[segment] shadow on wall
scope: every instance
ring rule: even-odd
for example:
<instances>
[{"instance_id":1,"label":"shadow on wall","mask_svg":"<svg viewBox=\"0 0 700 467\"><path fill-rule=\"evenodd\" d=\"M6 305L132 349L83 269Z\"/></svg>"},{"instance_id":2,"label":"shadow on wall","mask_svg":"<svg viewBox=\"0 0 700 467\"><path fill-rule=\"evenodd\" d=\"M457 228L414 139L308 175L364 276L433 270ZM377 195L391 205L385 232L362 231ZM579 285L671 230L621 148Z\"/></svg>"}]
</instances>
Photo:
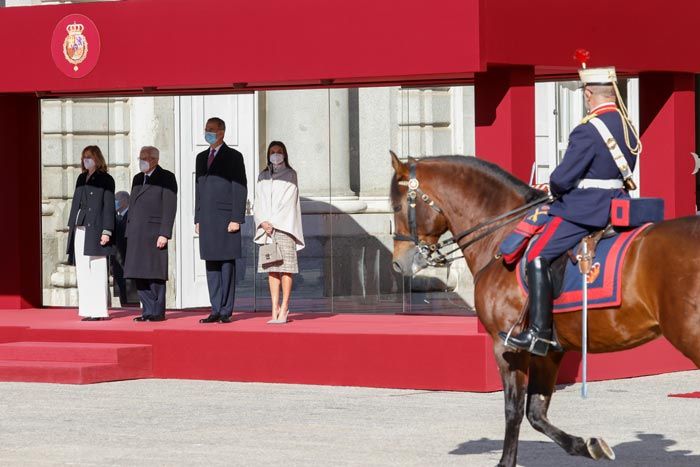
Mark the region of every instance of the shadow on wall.
<instances>
[{"instance_id":1,"label":"shadow on wall","mask_svg":"<svg viewBox=\"0 0 700 467\"><path fill-rule=\"evenodd\" d=\"M385 210L373 212L362 202L331 203L302 197L303 224L306 247L298 253L299 274L294 277L292 311L315 311L391 313L410 312L445 314L472 314L474 309L455 291L464 275L460 273L459 262L453 263L452 270L445 268L424 271L416 278L406 280L392 268L393 240L392 235L393 215ZM269 305L269 294L266 275L257 273L257 245L253 244L254 222L252 215L247 217L243 232L244 252L243 267L238 268L237 275L238 286L237 297L255 298L255 309L265 310Z\"/></svg>"}]
</instances>

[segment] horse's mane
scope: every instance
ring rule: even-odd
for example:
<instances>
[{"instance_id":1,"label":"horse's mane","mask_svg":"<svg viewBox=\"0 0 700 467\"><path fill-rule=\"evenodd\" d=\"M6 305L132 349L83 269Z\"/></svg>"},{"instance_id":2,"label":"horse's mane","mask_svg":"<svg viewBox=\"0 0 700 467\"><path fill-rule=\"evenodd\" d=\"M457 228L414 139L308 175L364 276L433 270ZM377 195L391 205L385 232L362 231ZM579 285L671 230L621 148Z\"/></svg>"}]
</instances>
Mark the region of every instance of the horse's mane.
<instances>
[{"instance_id":1,"label":"horse's mane","mask_svg":"<svg viewBox=\"0 0 700 467\"><path fill-rule=\"evenodd\" d=\"M495 164L476 157L468 156L445 155L441 156L435 156L422 158L419 160L432 161L443 161L458 165L463 165L496 179L512 189L522 196L528 202L544 196L545 193L530 186Z\"/></svg>"}]
</instances>

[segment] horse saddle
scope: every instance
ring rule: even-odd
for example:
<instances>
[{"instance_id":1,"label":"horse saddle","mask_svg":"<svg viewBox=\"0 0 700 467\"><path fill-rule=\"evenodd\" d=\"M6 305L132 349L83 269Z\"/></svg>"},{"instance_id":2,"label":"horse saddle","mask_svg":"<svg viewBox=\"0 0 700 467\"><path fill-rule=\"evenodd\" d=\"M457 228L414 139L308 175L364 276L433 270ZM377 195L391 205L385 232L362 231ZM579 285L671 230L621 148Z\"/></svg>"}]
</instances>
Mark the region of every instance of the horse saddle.
<instances>
[{"instance_id":1,"label":"horse saddle","mask_svg":"<svg viewBox=\"0 0 700 467\"><path fill-rule=\"evenodd\" d=\"M554 301L553 312L579 311L582 307L583 301L583 278L585 277L588 293L588 309L619 307L621 303L621 283L624 260L629 247L635 238L652 224L648 223L642 226L619 232L611 228L599 231L582 239L575 253L570 251L553 262L551 268ZM526 251L516 267L516 276L522 292L527 296L528 292L525 270L527 256ZM582 245L586 241L588 254L582 254Z\"/></svg>"},{"instance_id":2,"label":"horse saddle","mask_svg":"<svg viewBox=\"0 0 700 467\"><path fill-rule=\"evenodd\" d=\"M627 225L651 218L658 220L663 217L662 210L660 216L657 209L650 209L642 202L642 207L647 211L640 215L639 210L629 204L616 207L618 213L624 211L626 215L616 217L623 220L617 226L611 225L582 239L575 251L569 251L551 263L551 267L554 302L554 312L581 310L583 294L583 274L585 274L587 286L589 292L588 299L589 308L605 308L619 306L621 299L621 274L624 257L632 241L652 223L648 222L639 227ZM534 242L549 221L549 206L540 206L530 211L500 245L500 251L506 263L515 265L519 284L523 293L527 295L525 268L527 250Z\"/></svg>"},{"instance_id":3,"label":"horse saddle","mask_svg":"<svg viewBox=\"0 0 700 467\"><path fill-rule=\"evenodd\" d=\"M594 247L601 238L608 238L616 232L627 230L647 224L663 220L664 214L664 200L659 198L627 198L625 199L615 199L611 201L610 211L611 217L611 225L599 232L592 235L589 245ZM533 237L542 231L550 219L549 214L550 205L542 205L534 208L529 211L515 228L512 233L508 235L500 245L500 252L506 263L511 264L516 262L522 255Z\"/></svg>"}]
</instances>

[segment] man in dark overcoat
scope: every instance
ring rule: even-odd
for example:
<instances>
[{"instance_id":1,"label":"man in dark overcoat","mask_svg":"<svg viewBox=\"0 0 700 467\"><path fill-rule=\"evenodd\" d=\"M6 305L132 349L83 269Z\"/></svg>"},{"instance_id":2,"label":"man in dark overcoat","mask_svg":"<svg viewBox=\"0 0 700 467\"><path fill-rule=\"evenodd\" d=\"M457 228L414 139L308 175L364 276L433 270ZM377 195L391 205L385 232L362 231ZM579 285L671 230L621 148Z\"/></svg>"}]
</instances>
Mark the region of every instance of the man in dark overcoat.
<instances>
[{"instance_id":1,"label":"man in dark overcoat","mask_svg":"<svg viewBox=\"0 0 700 467\"><path fill-rule=\"evenodd\" d=\"M177 182L173 173L159 166L159 153L158 148L147 146L140 150L139 163L141 172L134 177L130 197L129 217L127 221L126 234L128 245L124 270L124 277L135 279L139 297L143 307L142 315L133 319L137 321L164 321L165 317L166 282L168 278L168 243L171 238L177 207Z\"/></svg>"},{"instance_id":2,"label":"man in dark overcoat","mask_svg":"<svg viewBox=\"0 0 700 467\"><path fill-rule=\"evenodd\" d=\"M247 183L243 155L224 143L225 123L219 118L210 118L205 125L205 139L210 147L196 156L195 230L199 235L200 256L206 263L207 282L212 310L208 317L200 320L203 324L216 322L230 323L233 310L235 293L235 260L242 256L240 225L245 222L245 211L247 196Z\"/></svg>"}]
</instances>

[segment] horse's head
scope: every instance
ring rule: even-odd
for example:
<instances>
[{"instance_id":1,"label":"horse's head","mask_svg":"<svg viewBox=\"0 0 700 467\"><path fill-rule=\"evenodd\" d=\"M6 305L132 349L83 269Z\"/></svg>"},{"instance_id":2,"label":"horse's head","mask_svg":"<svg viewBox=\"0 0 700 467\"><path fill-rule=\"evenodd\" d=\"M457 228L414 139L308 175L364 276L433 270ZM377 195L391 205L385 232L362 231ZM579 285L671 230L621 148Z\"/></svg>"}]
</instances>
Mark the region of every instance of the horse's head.
<instances>
[{"instance_id":1,"label":"horse's head","mask_svg":"<svg viewBox=\"0 0 700 467\"><path fill-rule=\"evenodd\" d=\"M391 183L391 201L394 212L395 234L393 257L393 266L395 271L407 275L412 275L431 264L429 258L430 250L438 241L441 235L448 230L448 222L438 206L434 202L434 194L431 188L432 177L430 172L425 170L423 166L419 168L417 163L410 159L407 164L402 163L396 155L391 151L392 163L395 173Z\"/></svg>"},{"instance_id":2,"label":"horse's head","mask_svg":"<svg viewBox=\"0 0 700 467\"><path fill-rule=\"evenodd\" d=\"M432 157L419 162L411 159L404 165L392 151L392 164L395 172L391 186L391 199L394 211L395 229L393 263L395 270L405 275L411 275L427 266L443 265L450 261L440 249L450 244L458 244L471 268L470 261L475 264L491 258L499 242L507 231L500 229L519 217L518 207L527 209L526 203L541 202L544 193L532 188L494 164L474 157L448 156ZM452 238L439 243L439 238L449 229L454 230ZM468 253L464 250L471 245L475 245Z\"/></svg>"}]
</instances>

